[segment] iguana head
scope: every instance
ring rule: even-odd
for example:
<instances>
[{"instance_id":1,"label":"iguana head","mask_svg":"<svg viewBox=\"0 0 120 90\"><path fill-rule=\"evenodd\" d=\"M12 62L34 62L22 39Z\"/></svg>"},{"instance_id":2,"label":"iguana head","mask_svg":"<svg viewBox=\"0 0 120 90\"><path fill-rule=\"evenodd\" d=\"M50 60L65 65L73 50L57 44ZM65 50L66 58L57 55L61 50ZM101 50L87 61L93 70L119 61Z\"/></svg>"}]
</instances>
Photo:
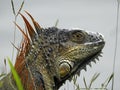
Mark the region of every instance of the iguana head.
<instances>
[{"instance_id":1,"label":"iguana head","mask_svg":"<svg viewBox=\"0 0 120 90\"><path fill-rule=\"evenodd\" d=\"M28 12L26 12L30 17L35 27L35 30L33 29L25 17L21 14L26 25L29 35L29 36L25 33L22 30L17 24L17 26L21 31L23 33L24 39L20 53L18 53L17 60L15 66L16 69L18 73L22 79L24 84L29 81L29 77L28 79L29 73L32 79L33 78L30 84L33 83L32 85L35 86L33 85L37 86L34 88L38 88L40 84L39 83L41 82L45 89L48 90L52 90L57 89L68 79L74 75L80 73L80 70L84 69L84 67L96 58L97 58L103 48L105 43L102 35L98 33L94 33L83 30L77 29L70 29L72 30L66 29L60 29L56 27L45 28L45 29L40 27L39 25ZM25 67L21 69L22 65L24 65L28 68L28 72ZM26 75L23 76L24 72L24 71L28 74ZM25 85L25 86L27 89L29 85ZM23 59L24 60L24 64L23 61ZM19 62L19 66L18 63L18 61ZM22 64L20 64L21 63L22 61Z\"/></svg>"},{"instance_id":2,"label":"iguana head","mask_svg":"<svg viewBox=\"0 0 120 90\"><path fill-rule=\"evenodd\" d=\"M86 69L86 65L88 64L92 64L89 62L94 61L96 60L94 59L98 59L98 57L100 54L102 49L103 49L105 42L102 35L98 33L95 33L82 30L78 29L73 29L69 30L63 30L59 31L59 36L58 34L60 42L59 54L57 58L56 56L56 60L59 65L59 70L61 81L62 82L63 82L67 79L74 75L75 74L79 74L81 69Z\"/></svg>"}]
</instances>

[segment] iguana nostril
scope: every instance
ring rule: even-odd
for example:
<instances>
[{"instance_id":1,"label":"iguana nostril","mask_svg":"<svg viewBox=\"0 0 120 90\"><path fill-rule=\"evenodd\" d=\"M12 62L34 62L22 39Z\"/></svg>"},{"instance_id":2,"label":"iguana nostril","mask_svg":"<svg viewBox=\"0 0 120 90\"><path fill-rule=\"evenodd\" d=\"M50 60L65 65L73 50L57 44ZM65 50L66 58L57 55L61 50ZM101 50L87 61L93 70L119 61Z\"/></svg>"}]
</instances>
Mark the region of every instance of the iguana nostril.
<instances>
[{"instance_id":1,"label":"iguana nostril","mask_svg":"<svg viewBox=\"0 0 120 90\"><path fill-rule=\"evenodd\" d=\"M89 42L93 42L103 40L103 37L100 33L88 32L88 37L89 39L88 40Z\"/></svg>"}]
</instances>

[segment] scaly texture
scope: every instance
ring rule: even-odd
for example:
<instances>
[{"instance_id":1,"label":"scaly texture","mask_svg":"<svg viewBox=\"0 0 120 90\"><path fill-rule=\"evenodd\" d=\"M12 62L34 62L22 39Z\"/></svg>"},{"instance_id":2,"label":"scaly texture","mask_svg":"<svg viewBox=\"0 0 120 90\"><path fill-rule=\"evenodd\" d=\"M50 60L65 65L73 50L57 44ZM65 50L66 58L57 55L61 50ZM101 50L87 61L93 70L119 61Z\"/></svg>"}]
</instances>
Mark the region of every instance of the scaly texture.
<instances>
[{"instance_id":1,"label":"scaly texture","mask_svg":"<svg viewBox=\"0 0 120 90\"><path fill-rule=\"evenodd\" d=\"M95 61L95 59L97 59L100 54L102 49L103 49L105 43L103 38L101 34L97 33L89 32L83 30L75 29L67 30L69 29L60 29L56 27L45 28L45 29L40 27L39 25L34 19L28 12L26 12L30 17L32 21L35 28L35 31L34 29L30 24L28 20L21 14L20 14L22 17L28 30L25 33L16 23L16 25L22 33L23 35L23 41L21 42L21 46L18 51L17 57L16 59L15 68L21 79L23 86L25 90L57 90L66 80L71 78L73 75L81 73L80 72L80 70L85 69L86 65L91 65L90 63L91 61ZM7 89L5 90L11 90L6 88L7 87L12 87L12 86L16 89L17 89L11 74L9 75L13 81L12 81L10 85L9 83L5 85L4 86L7 76L0 81L4 83L2 87L0 87L1 90Z\"/></svg>"}]
</instances>

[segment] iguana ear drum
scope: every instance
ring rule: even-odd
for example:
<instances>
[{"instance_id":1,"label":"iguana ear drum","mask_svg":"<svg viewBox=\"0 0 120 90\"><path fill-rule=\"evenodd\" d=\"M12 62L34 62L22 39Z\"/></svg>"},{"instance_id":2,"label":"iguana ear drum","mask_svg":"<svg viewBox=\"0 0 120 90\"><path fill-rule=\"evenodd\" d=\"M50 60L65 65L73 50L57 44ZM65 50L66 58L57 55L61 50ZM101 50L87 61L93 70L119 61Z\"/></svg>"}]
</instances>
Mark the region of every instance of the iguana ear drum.
<instances>
[{"instance_id":1,"label":"iguana ear drum","mask_svg":"<svg viewBox=\"0 0 120 90\"><path fill-rule=\"evenodd\" d=\"M66 77L64 76L68 75L71 70L73 66L73 63L67 60L62 61L59 65L59 73L61 78Z\"/></svg>"}]
</instances>

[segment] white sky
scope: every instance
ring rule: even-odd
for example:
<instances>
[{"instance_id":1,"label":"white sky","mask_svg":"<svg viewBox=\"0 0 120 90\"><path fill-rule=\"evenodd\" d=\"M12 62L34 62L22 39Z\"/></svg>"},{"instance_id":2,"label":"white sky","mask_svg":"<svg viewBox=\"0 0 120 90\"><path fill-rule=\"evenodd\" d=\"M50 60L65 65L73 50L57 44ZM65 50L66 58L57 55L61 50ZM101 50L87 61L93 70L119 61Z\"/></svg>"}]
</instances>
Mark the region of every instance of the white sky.
<instances>
[{"instance_id":1,"label":"white sky","mask_svg":"<svg viewBox=\"0 0 120 90\"><path fill-rule=\"evenodd\" d=\"M95 72L100 73L100 76L96 82L97 83L93 86L95 87L99 87L101 83L105 81L108 76L112 73L113 62L115 45L115 36L116 22L117 4L116 0L30 0L32 1L25 0L25 4L22 12L25 16L24 10L25 10L31 13L33 17L37 20L42 27L49 27L54 25L57 19L59 19L59 22L58 27L61 28L67 28L69 29L74 28L78 28L94 32L99 32L103 34L105 39L106 43L105 47L103 51L103 56L97 64L92 63L92 68L88 67L86 68L88 68L87 72L83 71L82 70L80 78L78 78L78 83L79 81L81 88L83 85L83 79L82 81L83 76L85 76L87 81L89 81L91 77L92 77ZM7 56L11 58L12 54L12 46L10 42L11 41L13 41L14 25L13 23L14 19L14 14L13 16L10 0L0 0L0 61L0 71L4 70L3 61ZM120 63L119 59L120 57L118 54L120 49L119 44L120 46L120 29L119 31L117 55L115 71L115 83L114 90L119 90L120 86L119 84L120 78L119 76L120 72ZM19 31L16 34L16 45L18 46L20 42L21 38L20 39L21 35ZM22 0L12 0L15 1L15 8L18 9ZM18 17L17 23L24 28L23 22L21 18L22 17ZM66 83L68 84L64 87L68 90L72 90L71 87L71 83ZM109 84L108 88L110 89L111 87ZM12 61L15 62L15 59ZM60 89L63 90L63 88Z\"/></svg>"}]
</instances>

